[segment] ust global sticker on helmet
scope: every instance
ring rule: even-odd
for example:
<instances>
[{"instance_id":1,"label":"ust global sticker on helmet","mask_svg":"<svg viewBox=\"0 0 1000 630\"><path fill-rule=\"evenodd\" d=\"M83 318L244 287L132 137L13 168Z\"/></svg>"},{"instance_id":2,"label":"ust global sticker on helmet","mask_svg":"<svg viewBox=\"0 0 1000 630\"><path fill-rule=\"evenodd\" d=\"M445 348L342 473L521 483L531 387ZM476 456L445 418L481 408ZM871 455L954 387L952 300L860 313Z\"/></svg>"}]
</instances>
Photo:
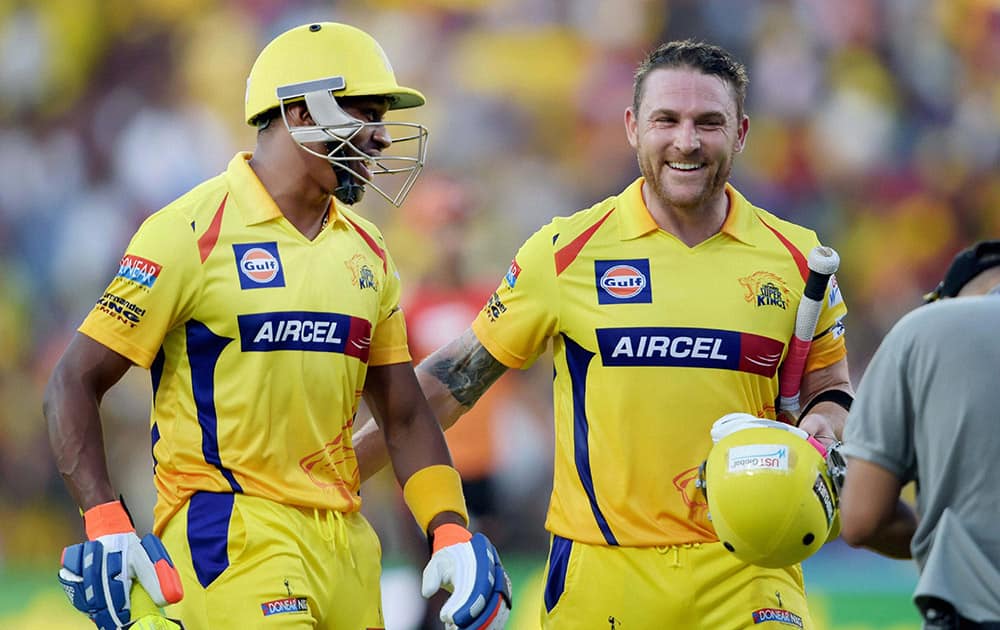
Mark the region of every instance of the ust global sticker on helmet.
<instances>
[{"instance_id":1,"label":"ust global sticker on helmet","mask_svg":"<svg viewBox=\"0 0 1000 630\"><path fill-rule=\"evenodd\" d=\"M250 289L274 287L284 287L285 283L281 261L276 242L264 242L262 243L234 244L233 246L240 284L242 289Z\"/></svg>"},{"instance_id":2,"label":"ust global sticker on helmet","mask_svg":"<svg viewBox=\"0 0 1000 630\"><path fill-rule=\"evenodd\" d=\"M789 461L788 446L776 444L753 444L733 447L728 450L728 473L763 470L782 471L789 471Z\"/></svg>"},{"instance_id":3,"label":"ust global sticker on helmet","mask_svg":"<svg viewBox=\"0 0 1000 630\"><path fill-rule=\"evenodd\" d=\"M642 303L652 303L652 296L649 263L648 259L631 259L625 260L595 261L595 277L599 304Z\"/></svg>"}]
</instances>

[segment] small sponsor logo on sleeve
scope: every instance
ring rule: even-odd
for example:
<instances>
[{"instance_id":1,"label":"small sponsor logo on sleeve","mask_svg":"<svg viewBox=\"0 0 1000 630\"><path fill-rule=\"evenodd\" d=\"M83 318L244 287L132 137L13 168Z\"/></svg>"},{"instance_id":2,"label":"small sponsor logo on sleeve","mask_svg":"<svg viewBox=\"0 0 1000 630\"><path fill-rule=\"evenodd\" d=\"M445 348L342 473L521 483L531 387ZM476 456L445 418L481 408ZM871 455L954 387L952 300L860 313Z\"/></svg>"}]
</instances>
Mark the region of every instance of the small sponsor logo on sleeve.
<instances>
[{"instance_id":1,"label":"small sponsor logo on sleeve","mask_svg":"<svg viewBox=\"0 0 1000 630\"><path fill-rule=\"evenodd\" d=\"M119 268L116 276L144 287L148 289L152 288L162 269L161 265L153 261L135 255L125 254L121 260Z\"/></svg>"},{"instance_id":2,"label":"small sponsor logo on sleeve","mask_svg":"<svg viewBox=\"0 0 1000 630\"><path fill-rule=\"evenodd\" d=\"M241 288L245 290L258 288L285 287L285 281L278 247L276 242L263 242L259 243L233 244L234 251Z\"/></svg>"},{"instance_id":3,"label":"small sponsor logo on sleeve","mask_svg":"<svg viewBox=\"0 0 1000 630\"><path fill-rule=\"evenodd\" d=\"M831 308L843 302L843 299L841 291L835 275L831 275L829 282L828 305Z\"/></svg>"},{"instance_id":4,"label":"small sponsor logo on sleeve","mask_svg":"<svg viewBox=\"0 0 1000 630\"><path fill-rule=\"evenodd\" d=\"M633 259L629 260L595 260L595 276L599 304L640 303L652 303L652 296L649 263L648 259Z\"/></svg>"},{"instance_id":5,"label":"small sponsor logo on sleeve","mask_svg":"<svg viewBox=\"0 0 1000 630\"><path fill-rule=\"evenodd\" d=\"M521 272L521 268L515 258L511 263L509 268L504 278L509 287L513 289Z\"/></svg>"},{"instance_id":6,"label":"small sponsor logo on sleeve","mask_svg":"<svg viewBox=\"0 0 1000 630\"><path fill-rule=\"evenodd\" d=\"M261 608L264 616L270 616L275 614L294 613L305 613L309 611L308 602L307 598L303 597L290 597L261 603Z\"/></svg>"},{"instance_id":7,"label":"small sponsor logo on sleeve","mask_svg":"<svg viewBox=\"0 0 1000 630\"><path fill-rule=\"evenodd\" d=\"M128 328L134 328L139 324L146 313L146 309L140 307L132 302L113 293L109 292L105 292L95 305L95 309L109 316Z\"/></svg>"},{"instance_id":8,"label":"small sponsor logo on sleeve","mask_svg":"<svg viewBox=\"0 0 1000 630\"><path fill-rule=\"evenodd\" d=\"M779 608L764 608L753 611L752 616L754 625L758 624L771 622L775 622L799 628L803 628L803 621L801 617L787 610Z\"/></svg>"},{"instance_id":9,"label":"small sponsor logo on sleeve","mask_svg":"<svg viewBox=\"0 0 1000 630\"><path fill-rule=\"evenodd\" d=\"M497 321L502 314L506 312L507 308L500 298L497 292L494 292L490 297L484 309L484 311L491 322Z\"/></svg>"}]
</instances>

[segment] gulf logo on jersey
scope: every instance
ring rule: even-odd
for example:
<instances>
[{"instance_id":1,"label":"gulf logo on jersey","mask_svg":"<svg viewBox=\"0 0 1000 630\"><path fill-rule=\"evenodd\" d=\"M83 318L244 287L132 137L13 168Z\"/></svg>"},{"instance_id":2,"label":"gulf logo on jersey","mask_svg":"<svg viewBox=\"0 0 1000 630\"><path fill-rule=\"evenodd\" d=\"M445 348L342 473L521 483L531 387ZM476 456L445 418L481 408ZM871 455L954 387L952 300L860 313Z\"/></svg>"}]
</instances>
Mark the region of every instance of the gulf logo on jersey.
<instances>
[{"instance_id":1,"label":"gulf logo on jersey","mask_svg":"<svg viewBox=\"0 0 1000 630\"><path fill-rule=\"evenodd\" d=\"M269 287L281 287L285 286L282 266L276 242L265 242L263 243L237 244L233 245L241 288L245 290L249 289Z\"/></svg>"},{"instance_id":2,"label":"gulf logo on jersey","mask_svg":"<svg viewBox=\"0 0 1000 630\"><path fill-rule=\"evenodd\" d=\"M652 299L648 259L634 259L630 260L595 261L595 275L598 292L598 300L600 304L611 304L627 302L634 303L651 303Z\"/></svg>"}]
</instances>

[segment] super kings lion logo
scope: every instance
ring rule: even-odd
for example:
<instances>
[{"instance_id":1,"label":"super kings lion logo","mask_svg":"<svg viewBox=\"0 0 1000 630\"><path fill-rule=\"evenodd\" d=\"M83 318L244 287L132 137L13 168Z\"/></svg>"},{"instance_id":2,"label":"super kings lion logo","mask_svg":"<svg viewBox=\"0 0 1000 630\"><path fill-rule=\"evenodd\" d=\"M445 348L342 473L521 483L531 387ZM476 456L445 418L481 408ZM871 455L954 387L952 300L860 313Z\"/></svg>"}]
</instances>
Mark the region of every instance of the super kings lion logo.
<instances>
[{"instance_id":1,"label":"super kings lion logo","mask_svg":"<svg viewBox=\"0 0 1000 630\"><path fill-rule=\"evenodd\" d=\"M352 448L344 448L343 433L325 444L324 448L308 455L299 461L299 465L313 483L318 487L340 493L347 502L354 502L354 494L351 488L356 488L360 482L359 471L356 464L356 456ZM352 478L346 479L342 476L341 471L352 470Z\"/></svg>"},{"instance_id":2,"label":"super kings lion logo","mask_svg":"<svg viewBox=\"0 0 1000 630\"><path fill-rule=\"evenodd\" d=\"M689 512L693 520L700 521L706 520L708 507L707 500L704 493L696 484L699 474L699 467L694 467L683 471L672 479L675 488L681 495L682 500L689 509Z\"/></svg>"},{"instance_id":3,"label":"super kings lion logo","mask_svg":"<svg viewBox=\"0 0 1000 630\"><path fill-rule=\"evenodd\" d=\"M744 300L750 303L755 303L756 307L769 306L775 306L783 309L787 309L790 290L788 286L780 276L767 271L758 271L747 277L738 279L739 284L745 288Z\"/></svg>"}]
</instances>

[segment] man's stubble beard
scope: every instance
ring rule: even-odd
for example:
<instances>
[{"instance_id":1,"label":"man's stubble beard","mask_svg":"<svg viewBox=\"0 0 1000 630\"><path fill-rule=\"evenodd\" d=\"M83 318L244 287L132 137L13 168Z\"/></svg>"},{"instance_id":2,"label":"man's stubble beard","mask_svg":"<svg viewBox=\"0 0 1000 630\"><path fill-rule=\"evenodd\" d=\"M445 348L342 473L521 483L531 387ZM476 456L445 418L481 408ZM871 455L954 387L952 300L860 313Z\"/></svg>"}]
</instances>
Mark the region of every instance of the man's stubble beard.
<instances>
[{"instance_id":1,"label":"man's stubble beard","mask_svg":"<svg viewBox=\"0 0 1000 630\"><path fill-rule=\"evenodd\" d=\"M735 158L735 154L731 154L726 162L720 165L715 174L695 200L680 202L673 198L662 174L665 169L671 169L665 162L659 162L660 169L651 168L641 158L638 160L641 174L650 185L653 193L665 208L673 208L682 210L704 208L707 203L723 191L730 176Z\"/></svg>"}]
</instances>

